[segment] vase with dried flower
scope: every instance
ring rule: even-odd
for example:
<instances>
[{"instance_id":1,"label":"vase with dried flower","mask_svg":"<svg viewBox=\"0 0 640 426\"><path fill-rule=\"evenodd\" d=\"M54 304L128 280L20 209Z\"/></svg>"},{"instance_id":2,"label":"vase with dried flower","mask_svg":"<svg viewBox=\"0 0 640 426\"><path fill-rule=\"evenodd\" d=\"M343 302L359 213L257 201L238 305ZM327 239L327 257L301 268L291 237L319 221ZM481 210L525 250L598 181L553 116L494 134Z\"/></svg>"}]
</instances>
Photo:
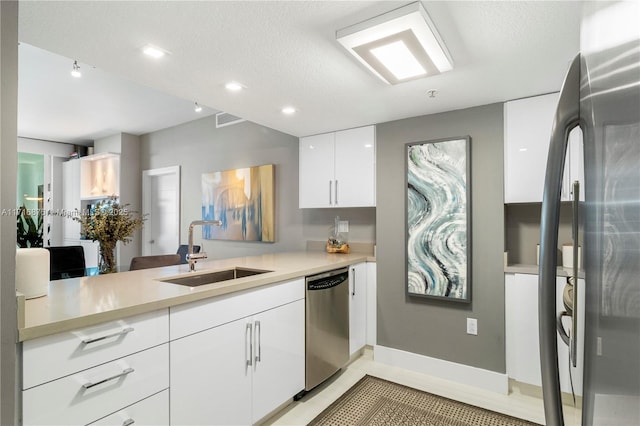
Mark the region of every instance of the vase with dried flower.
<instances>
[{"instance_id":1,"label":"vase with dried flower","mask_svg":"<svg viewBox=\"0 0 640 426\"><path fill-rule=\"evenodd\" d=\"M129 210L129 204L120 204L117 197L113 196L99 201L91 211L83 211L73 219L81 223L83 237L99 243L99 274L117 272L115 254L116 242L121 241L124 245L130 242L135 231L142 228L145 218L139 215L134 211Z\"/></svg>"}]
</instances>

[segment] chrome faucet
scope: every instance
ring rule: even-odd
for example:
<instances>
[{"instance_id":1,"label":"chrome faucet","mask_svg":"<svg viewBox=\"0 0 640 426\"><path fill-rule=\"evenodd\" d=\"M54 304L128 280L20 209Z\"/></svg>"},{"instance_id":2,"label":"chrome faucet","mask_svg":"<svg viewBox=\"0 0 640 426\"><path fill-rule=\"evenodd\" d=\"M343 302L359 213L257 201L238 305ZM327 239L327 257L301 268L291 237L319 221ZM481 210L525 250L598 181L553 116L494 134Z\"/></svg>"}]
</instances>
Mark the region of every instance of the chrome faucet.
<instances>
[{"instance_id":1,"label":"chrome faucet","mask_svg":"<svg viewBox=\"0 0 640 426\"><path fill-rule=\"evenodd\" d=\"M186 257L189 264L189 268L190 272L195 271L195 264L198 259L206 259L207 255L204 251L200 253L193 253L193 230L196 225L210 225L221 226L222 222L219 220L197 220L191 222L189 226L188 235L188 253Z\"/></svg>"}]
</instances>

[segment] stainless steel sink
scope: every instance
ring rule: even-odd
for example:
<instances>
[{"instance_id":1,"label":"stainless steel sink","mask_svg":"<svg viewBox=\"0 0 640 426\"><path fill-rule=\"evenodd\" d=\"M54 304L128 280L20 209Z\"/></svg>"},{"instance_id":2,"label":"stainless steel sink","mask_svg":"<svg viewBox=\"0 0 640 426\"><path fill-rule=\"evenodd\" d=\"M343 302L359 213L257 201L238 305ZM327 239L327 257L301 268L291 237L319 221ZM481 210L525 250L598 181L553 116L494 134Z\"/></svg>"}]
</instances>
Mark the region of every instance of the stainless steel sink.
<instances>
[{"instance_id":1,"label":"stainless steel sink","mask_svg":"<svg viewBox=\"0 0 640 426\"><path fill-rule=\"evenodd\" d=\"M166 279L160 281L181 285L193 287L241 278L265 273L273 271L235 267L231 269L201 274L187 276L178 278Z\"/></svg>"}]
</instances>

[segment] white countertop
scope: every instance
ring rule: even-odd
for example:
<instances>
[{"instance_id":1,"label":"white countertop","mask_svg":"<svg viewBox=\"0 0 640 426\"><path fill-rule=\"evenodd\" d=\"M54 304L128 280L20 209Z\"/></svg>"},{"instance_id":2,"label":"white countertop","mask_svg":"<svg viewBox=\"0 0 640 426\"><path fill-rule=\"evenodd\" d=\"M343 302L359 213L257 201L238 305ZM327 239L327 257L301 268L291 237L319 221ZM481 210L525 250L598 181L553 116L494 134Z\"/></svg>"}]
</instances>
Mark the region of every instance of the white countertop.
<instances>
[{"instance_id":1,"label":"white countertop","mask_svg":"<svg viewBox=\"0 0 640 426\"><path fill-rule=\"evenodd\" d=\"M190 287L163 282L158 280L193 274L188 271L188 265L183 265L53 281L49 285L47 296L24 301L24 321L18 320L23 326L19 328L18 339L22 341L80 328L189 302L313 274L366 261L376 261L370 255L361 253L341 254L332 254L316 251L272 254L219 260L198 261L195 274L238 267L268 270L273 272L196 287Z\"/></svg>"}]
</instances>

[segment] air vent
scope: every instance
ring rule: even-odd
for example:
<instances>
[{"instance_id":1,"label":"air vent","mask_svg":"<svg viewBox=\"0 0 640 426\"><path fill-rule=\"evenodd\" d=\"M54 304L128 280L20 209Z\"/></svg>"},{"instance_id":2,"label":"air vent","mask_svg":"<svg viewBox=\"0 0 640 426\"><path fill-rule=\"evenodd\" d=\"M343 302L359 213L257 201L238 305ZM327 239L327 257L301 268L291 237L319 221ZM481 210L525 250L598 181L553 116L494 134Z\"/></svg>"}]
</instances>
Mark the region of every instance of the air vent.
<instances>
[{"instance_id":1,"label":"air vent","mask_svg":"<svg viewBox=\"0 0 640 426\"><path fill-rule=\"evenodd\" d=\"M233 115L225 112L221 112L216 114L216 128L237 124L246 120L242 118Z\"/></svg>"}]
</instances>

